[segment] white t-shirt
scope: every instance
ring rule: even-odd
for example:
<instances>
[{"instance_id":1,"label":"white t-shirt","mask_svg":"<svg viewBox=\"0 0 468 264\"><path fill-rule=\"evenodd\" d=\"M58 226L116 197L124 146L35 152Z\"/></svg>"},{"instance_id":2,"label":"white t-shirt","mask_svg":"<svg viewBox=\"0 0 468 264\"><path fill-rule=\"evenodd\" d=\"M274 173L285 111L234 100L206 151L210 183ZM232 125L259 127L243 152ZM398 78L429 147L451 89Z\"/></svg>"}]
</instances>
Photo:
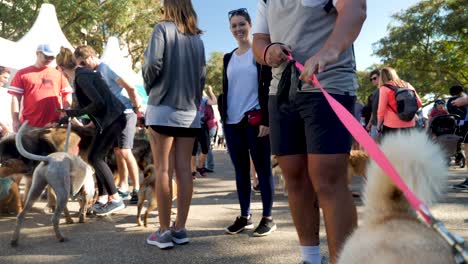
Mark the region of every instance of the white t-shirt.
<instances>
[{"instance_id":1,"label":"white t-shirt","mask_svg":"<svg viewBox=\"0 0 468 264\"><path fill-rule=\"evenodd\" d=\"M0 110L1 108L0 115L0 122L6 126L11 131L9 132L13 132L12 124L11 105L12 95L8 94L8 89L1 87L0 88ZM1 127L0 130L1 132Z\"/></svg>"},{"instance_id":2,"label":"white t-shirt","mask_svg":"<svg viewBox=\"0 0 468 264\"><path fill-rule=\"evenodd\" d=\"M258 92L258 80L257 69L251 48L248 51L243 54L239 55L234 52L229 62L227 69L228 87L227 102L227 117L226 124L238 124L244 117L246 112L253 109L259 109Z\"/></svg>"}]
</instances>

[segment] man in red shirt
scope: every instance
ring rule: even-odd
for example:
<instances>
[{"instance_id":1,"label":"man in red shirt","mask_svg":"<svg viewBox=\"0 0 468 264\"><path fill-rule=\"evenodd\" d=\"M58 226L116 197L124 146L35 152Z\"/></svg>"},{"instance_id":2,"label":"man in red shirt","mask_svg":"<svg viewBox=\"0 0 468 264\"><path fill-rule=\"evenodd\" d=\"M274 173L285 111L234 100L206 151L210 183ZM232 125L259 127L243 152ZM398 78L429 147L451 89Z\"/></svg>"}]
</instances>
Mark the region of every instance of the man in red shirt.
<instances>
[{"instance_id":1,"label":"man in red shirt","mask_svg":"<svg viewBox=\"0 0 468 264\"><path fill-rule=\"evenodd\" d=\"M73 91L65 77L51 65L58 51L53 48L50 44L42 44L38 46L36 53L37 58L35 64L26 68L19 70L15 75L9 87L9 93L13 95L12 103L11 107L12 111L13 128L16 133L21 123L28 119L30 126L37 127L45 127L59 120L61 114L55 110L61 108L70 108L72 101L72 96Z\"/></svg>"}]
</instances>

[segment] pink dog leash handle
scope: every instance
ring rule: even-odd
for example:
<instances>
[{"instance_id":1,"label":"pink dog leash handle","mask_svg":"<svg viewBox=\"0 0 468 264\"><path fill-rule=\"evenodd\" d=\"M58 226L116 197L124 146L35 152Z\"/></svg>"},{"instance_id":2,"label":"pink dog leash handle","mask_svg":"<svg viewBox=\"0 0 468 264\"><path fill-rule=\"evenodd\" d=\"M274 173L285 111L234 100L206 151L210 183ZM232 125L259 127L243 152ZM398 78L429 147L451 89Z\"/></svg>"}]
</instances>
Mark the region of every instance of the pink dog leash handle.
<instances>
[{"instance_id":1,"label":"pink dog leash handle","mask_svg":"<svg viewBox=\"0 0 468 264\"><path fill-rule=\"evenodd\" d=\"M311 79L314 85L320 89L333 110L337 116L350 133L369 155L383 170L394 182L397 187L401 190L413 208L421 214L425 221L435 229L452 247L457 254L455 258L458 263L468 263L468 251L464 249L463 240L456 237L448 231L442 223L436 219L430 212L427 205L417 197L407 186L390 162L367 132L349 111L345 108L328 93L321 85L315 75L312 75ZM295 65L301 72L305 69L303 65L296 61ZM288 60L294 60L292 56L288 54Z\"/></svg>"}]
</instances>

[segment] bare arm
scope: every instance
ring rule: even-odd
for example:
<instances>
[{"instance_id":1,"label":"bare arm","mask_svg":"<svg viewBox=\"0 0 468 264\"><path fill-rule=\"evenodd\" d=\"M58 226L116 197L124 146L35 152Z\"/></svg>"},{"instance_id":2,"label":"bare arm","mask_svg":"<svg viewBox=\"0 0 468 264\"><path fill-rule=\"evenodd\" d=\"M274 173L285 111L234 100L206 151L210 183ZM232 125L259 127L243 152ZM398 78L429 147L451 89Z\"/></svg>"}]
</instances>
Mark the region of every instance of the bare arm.
<instances>
[{"instance_id":1,"label":"bare arm","mask_svg":"<svg viewBox=\"0 0 468 264\"><path fill-rule=\"evenodd\" d=\"M72 93L70 93L66 94L66 95L62 97L63 107L64 109L68 109L71 108L72 104Z\"/></svg>"},{"instance_id":2,"label":"bare arm","mask_svg":"<svg viewBox=\"0 0 468 264\"><path fill-rule=\"evenodd\" d=\"M141 106L139 98L137 94L137 92L136 88L131 85L121 78L120 77L117 81L118 84L124 88L127 92L131 101L133 106L136 108L140 108Z\"/></svg>"},{"instance_id":3,"label":"bare arm","mask_svg":"<svg viewBox=\"0 0 468 264\"><path fill-rule=\"evenodd\" d=\"M338 15L334 28L329 38L319 52L307 60L305 64L305 68L301 76L302 80L310 83L311 76L317 72L321 72L325 69L326 65L330 64L336 61L341 53L342 53L351 46L359 34L366 17L366 0L341 0L337 2L336 8Z\"/></svg>"},{"instance_id":4,"label":"bare arm","mask_svg":"<svg viewBox=\"0 0 468 264\"><path fill-rule=\"evenodd\" d=\"M12 95L11 109L13 125L14 132L17 132L19 128L20 123L19 116L19 111L21 107L20 107L21 105L22 95Z\"/></svg>"},{"instance_id":5,"label":"bare arm","mask_svg":"<svg viewBox=\"0 0 468 264\"><path fill-rule=\"evenodd\" d=\"M217 102L217 98L214 93L213 94L212 87L210 86L208 86L207 93L208 100L207 103L209 105L215 105L219 102Z\"/></svg>"}]
</instances>

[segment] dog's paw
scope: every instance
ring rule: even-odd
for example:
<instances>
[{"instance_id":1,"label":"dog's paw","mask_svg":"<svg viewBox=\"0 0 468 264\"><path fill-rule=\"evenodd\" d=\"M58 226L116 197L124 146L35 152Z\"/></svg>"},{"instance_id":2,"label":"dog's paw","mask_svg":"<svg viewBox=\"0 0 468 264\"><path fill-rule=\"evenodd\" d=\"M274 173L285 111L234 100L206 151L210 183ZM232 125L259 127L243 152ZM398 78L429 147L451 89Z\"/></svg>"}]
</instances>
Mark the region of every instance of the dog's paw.
<instances>
[{"instance_id":1,"label":"dog's paw","mask_svg":"<svg viewBox=\"0 0 468 264\"><path fill-rule=\"evenodd\" d=\"M69 218L71 219L66 219L66 224L74 224L74 223L73 219Z\"/></svg>"},{"instance_id":2,"label":"dog's paw","mask_svg":"<svg viewBox=\"0 0 468 264\"><path fill-rule=\"evenodd\" d=\"M59 242L66 242L69 240L65 237L61 237L59 240Z\"/></svg>"},{"instance_id":3,"label":"dog's paw","mask_svg":"<svg viewBox=\"0 0 468 264\"><path fill-rule=\"evenodd\" d=\"M16 240L11 240L10 245L13 247L17 247L18 245L18 241Z\"/></svg>"}]
</instances>

